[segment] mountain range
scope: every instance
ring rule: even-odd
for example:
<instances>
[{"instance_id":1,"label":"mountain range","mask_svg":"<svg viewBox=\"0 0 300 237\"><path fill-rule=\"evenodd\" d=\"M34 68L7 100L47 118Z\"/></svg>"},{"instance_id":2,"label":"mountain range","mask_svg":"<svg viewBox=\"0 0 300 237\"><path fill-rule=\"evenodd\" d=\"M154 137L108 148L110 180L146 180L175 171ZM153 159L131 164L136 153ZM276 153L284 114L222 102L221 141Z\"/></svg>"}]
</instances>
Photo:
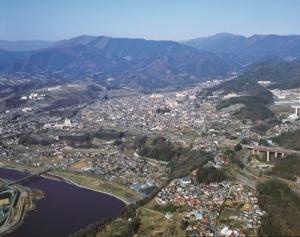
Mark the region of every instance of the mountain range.
<instances>
[{"instance_id":1,"label":"mountain range","mask_svg":"<svg viewBox=\"0 0 300 237\"><path fill-rule=\"evenodd\" d=\"M248 37L226 33L220 33L212 36L193 39L182 42L184 44L201 50L205 50L214 53L222 58L226 61L230 61L238 64L242 66L265 60L276 58L291 60L300 57L300 35L287 35L283 36L279 35L255 35Z\"/></svg>"},{"instance_id":2,"label":"mountain range","mask_svg":"<svg viewBox=\"0 0 300 237\"><path fill-rule=\"evenodd\" d=\"M150 87L163 87L198 82L205 79L223 76L235 69L235 65L226 62L219 57L212 53L190 47L176 42L168 41L158 41L139 39L113 38L102 36L81 36L71 39L49 43L46 48L35 50L22 51L18 50L8 52L7 48L0 50L0 72L5 73L25 72L32 73L63 73L78 77L96 77L102 80L109 79L110 82L120 85ZM26 43L32 48L33 44ZM18 49L23 48L18 44Z\"/></svg>"},{"instance_id":3,"label":"mountain range","mask_svg":"<svg viewBox=\"0 0 300 237\"><path fill-rule=\"evenodd\" d=\"M50 47L55 43L50 41L36 40L30 40L14 41L0 40L0 49L2 49L8 51L18 52L27 51L37 50Z\"/></svg>"},{"instance_id":4,"label":"mountain range","mask_svg":"<svg viewBox=\"0 0 300 237\"><path fill-rule=\"evenodd\" d=\"M91 78L111 85L147 88L170 87L187 85L209 79L227 76L233 72L244 70L245 66L258 64L258 62L279 60L292 61L300 57L300 36L294 35L283 36L277 35L255 35L247 37L225 33L221 33L213 36L199 38L182 42L145 40L141 39L115 38L103 36L92 36L84 35L69 39L57 41L0 41L0 73L6 73L10 74L22 72L34 74L49 74L62 75L78 79Z\"/></svg>"}]
</instances>

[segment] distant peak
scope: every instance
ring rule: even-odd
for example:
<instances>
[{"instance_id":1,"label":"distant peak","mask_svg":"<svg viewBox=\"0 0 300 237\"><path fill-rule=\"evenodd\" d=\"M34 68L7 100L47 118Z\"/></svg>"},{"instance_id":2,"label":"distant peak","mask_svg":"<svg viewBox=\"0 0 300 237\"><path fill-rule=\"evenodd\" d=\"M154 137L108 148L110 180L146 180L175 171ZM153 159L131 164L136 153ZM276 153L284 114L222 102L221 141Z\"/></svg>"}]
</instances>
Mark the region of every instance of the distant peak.
<instances>
[{"instance_id":1,"label":"distant peak","mask_svg":"<svg viewBox=\"0 0 300 237\"><path fill-rule=\"evenodd\" d=\"M231 33L224 32L218 33L212 36L217 37L238 37L236 36L240 37L244 37L244 36Z\"/></svg>"}]
</instances>

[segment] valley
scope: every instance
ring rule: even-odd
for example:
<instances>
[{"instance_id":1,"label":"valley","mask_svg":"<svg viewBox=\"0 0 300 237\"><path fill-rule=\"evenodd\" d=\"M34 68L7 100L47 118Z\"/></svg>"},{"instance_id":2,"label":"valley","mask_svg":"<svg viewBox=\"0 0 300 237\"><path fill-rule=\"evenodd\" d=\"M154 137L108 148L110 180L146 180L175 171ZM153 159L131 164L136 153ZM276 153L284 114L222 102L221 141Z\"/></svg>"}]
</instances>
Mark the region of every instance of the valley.
<instances>
[{"instance_id":1,"label":"valley","mask_svg":"<svg viewBox=\"0 0 300 237\"><path fill-rule=\"evenodd\" d=\"M181 42L83 35L65 40L16 42L0 41L0 178L14 180L26 174L38 172L36 179L9 187L3 181L0 194L10 192L17 196L0 197L0 218L4 218L0 230L0 236L64 236L77 237L208 236L296 236L300 234L297 224L300 220L299 197L300 184L299 133L300 129L299 78L299 36L255 35L249 37L227 34L218 34L213 36ZM43 197L38 200L30 194L43 192ZM40 174L45 168L48 174ZM18 196L18 202L11 202ZM29 207L28 203L37 204Z\"/></svg>"}]
</instances>

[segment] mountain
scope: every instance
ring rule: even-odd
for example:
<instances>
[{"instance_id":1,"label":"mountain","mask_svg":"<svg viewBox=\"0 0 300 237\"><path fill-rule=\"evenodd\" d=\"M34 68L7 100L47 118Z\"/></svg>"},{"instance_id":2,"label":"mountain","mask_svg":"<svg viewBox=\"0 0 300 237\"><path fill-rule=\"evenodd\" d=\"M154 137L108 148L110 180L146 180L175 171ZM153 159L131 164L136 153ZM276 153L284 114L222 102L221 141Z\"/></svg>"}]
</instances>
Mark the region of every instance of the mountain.
<instances>
[{"instance_id":1,"label":"mountain","mask_svg":"<svg viewBox=\"0 0 300 237\"><path fill-rule=\"evenodd\" d=\"M271 58L300 58L300 35L289 35L285 36L277 35L254 35L250 37L246 37L227 33L221 33L213 36L199 38L186 41L182 43L189 46L194 47L201 50L205 50L216 54L226 60L244 65L253 63Z\"/></svg>"},{"instance_id":2,"label":"mountain","mask_svg":"<svg viewBox=\"0 0 300 237\"><path fill-rule=\"evenodd\" d=\"M97 38L97 36L81 35L82 36L74 37L74 38L55 41L32 40L13 41L1 40L0 41L0 50L2 50L14 52L22 52L35 51L43 49L52 48L57 48L70 47L82 44L84 45L87 44L93 40Z\"/></svg>"},{"instance_id":3,"label":"mountain","mask_svg":"<svg viewBox=\"0 0 300 237\"><path fill-rule=\"evenodd\" d=\"M188 84L198 82L205 79L223 76L235 69L235 65L224 62L222 59L212 53L206 52L171 41L158 41L139 39L113 38L102 36L81 36L68 40L59 41L54 43L50 47L35 51L23 52L13 52L3 51L0 54L0 72L5 73L27 72L30 73L62 73L70 76L79 77L96 77L100 80L105 80L109 78L109 82L115 84L119 85L148 87L153 88Z\"/></svg>"},{"instance_id":4,"label":"mountain","mask_svg":"<svg viewBox=\"0 0 300 237\"><path fill-rule=\"evenodd\" d=\"M0 50L12 51L16 52L27 51L39 50L45 48L51 47L54 43L54 42L38 40L18 41L12 41L0 40Z\"/></svg>"},{"instance_id":5,"label":"mountain","mask_svg":"<svg viewBox=\"0 0 300 237\"><path fill-rule=\"evenodd\" d=\"M205 97L216 93L222 96L232 93L240 94L240 96L230 98L221 100L217 105L217 109L220 110L227 108L227 109L234 106L239 107L235 113L236 117L240 119L249 119L254 121L258 120L265 121L272 119L274 115L272 111L267 107L274 102L272 93L268 90L260 85L255 81L250 82L246 80L241 79L243 75L237 78L237 79L226 81L216 86L207 89L201 96Z\"/></svg>"},{"instance_id":6,"label":"mountain","mask_svg":"<svg viewBox=\"0 0 300 237\"><path fill-rule=\"evenodd\" d=\"M240 74L239 80L251 83L261 81L268 81L272 82L267 87L271 89L275 88L284 89L300 88L300 60L288 61L278 60L274 60L270 61L254 64L248 67L248 68L241 76Z\"/></svg>"},{"instance_id":7,"label":"mountain","mask_svg":"<svg viewBox=\"0 0 300 237\"><path fill-rule=\"evenodd\" d=\"M78 45L86 45L93 41L94 40L98 38L97 36L81 35L82 36L74 37L75 38L60 40L55 42L50 46L55 48L58 47L62 47L60 48L67 47L72 47Z\"/></svg>"},{"instance_id":8,"label":"mountain","mask_svg":"<svg viewBox=\"0 0 300 237\"><path fill-rule=\"evenodd\" d=\"M183 42L183 43L192 47L198 48L204 50L202 49L220 54L227 53L231 53L238 48L240 48L245 42L247 38L243 36L226 33L218 33L218 34L211 36L193 39Z\"/></svg>"}]
</instances>

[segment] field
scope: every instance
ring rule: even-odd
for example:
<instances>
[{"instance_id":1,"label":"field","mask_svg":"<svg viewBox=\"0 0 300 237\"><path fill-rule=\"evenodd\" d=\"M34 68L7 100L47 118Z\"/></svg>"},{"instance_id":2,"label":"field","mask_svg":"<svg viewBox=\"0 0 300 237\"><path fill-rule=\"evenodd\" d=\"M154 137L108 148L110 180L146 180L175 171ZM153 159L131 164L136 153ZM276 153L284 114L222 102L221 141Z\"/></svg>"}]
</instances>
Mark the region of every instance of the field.
<instances>
[{"instance_id":1,"label":"field","mask_svg":"<svg viewBox=\"0 0 300 237\"><path fill-rule=\"evenodd\" d=\"M139 229L138 230L136 237L157 236L185 236L184 232L180 227L180 214L176 213L175 213L173 217L167 218L164 214L164 213L157 211L144 207L143 207L139 209L139 215L141 219L141 224Z\"/></svg>"}]
</instances>

